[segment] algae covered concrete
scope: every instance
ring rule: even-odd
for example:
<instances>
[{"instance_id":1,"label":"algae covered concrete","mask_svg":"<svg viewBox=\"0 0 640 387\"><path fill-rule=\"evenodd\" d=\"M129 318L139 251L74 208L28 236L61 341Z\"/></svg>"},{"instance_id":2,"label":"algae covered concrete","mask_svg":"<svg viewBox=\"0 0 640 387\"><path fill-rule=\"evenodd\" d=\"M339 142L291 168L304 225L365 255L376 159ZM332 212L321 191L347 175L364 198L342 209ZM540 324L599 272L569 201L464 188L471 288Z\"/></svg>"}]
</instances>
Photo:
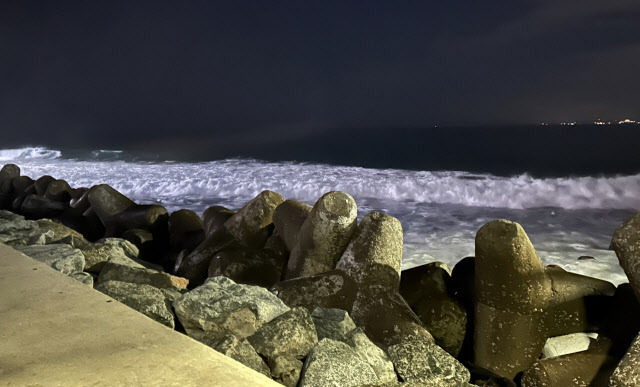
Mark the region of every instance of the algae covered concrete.
<instances>
[{"instance_id":1,"label":"algae covered concrete","mask_svg":"<svg viewBox=\"0 0 640 387\"><path fill-rule=\"evenodd\" d=\"M5 245L0 243L0 385L65 386L101 385L116 386L124 385L165 386L279 386L275 382L235 361L188 337L158 323L101 293L28 257Z\"/></svg>"}]
</instances>

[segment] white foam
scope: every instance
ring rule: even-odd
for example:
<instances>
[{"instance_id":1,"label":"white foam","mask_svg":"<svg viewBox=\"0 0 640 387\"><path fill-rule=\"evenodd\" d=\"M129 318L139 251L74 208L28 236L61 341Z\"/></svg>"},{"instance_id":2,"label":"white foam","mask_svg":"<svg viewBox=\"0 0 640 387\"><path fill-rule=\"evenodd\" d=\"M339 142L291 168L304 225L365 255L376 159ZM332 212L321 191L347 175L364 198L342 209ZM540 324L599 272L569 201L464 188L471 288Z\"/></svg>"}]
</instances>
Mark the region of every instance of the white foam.
<instances>
[{"instance_id":1,"label":"white foam","mask_svg":"<svg viewBox=\"0 0 640 387\"><path fill-rule=\"evenodd\" d=\"M0 161L20 161L25 160L44 159L48 160L60 158L62 153L61 151L48 149L43 147L24 147L26 148L8 149L4 149L0 150Z\"/></svg>"}]
</instances>

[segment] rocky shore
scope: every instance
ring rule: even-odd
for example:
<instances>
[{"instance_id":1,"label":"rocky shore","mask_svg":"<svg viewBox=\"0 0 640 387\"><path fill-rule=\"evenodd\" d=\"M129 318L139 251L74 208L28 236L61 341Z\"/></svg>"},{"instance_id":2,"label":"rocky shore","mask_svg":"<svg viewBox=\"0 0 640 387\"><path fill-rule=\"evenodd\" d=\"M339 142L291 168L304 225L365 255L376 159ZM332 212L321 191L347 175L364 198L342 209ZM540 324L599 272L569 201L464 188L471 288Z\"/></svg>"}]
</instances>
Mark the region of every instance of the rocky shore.
<instances>
[{"instance_id":1,"label":"rocky shore","mask_svg":"<svg viewBox=\"0 0 640 387\"><path fill-rule=\"evenodd\" d=\"M160 205L137 204L108 185L74 188L62 180L47 175L34 179L21 175L19 167L9 163L0 169L0 241L172 328L199 341L286 386L640 386L640 214L629 219L614 232L611 245L631 283L617 286L602 280L571 273L556 266L544 266L521 225L505 220L490 221L477 232L475 257L464 258L451 269L436 261L401 272L403 233L399 220L379 212L368 213L358 224L356 203L348 193L335 191L324 194L313 206L284 198L273 191L263 191L237 211L213 205L201 217L187 209L169 213Z\"/></svg>"}]
</instances>

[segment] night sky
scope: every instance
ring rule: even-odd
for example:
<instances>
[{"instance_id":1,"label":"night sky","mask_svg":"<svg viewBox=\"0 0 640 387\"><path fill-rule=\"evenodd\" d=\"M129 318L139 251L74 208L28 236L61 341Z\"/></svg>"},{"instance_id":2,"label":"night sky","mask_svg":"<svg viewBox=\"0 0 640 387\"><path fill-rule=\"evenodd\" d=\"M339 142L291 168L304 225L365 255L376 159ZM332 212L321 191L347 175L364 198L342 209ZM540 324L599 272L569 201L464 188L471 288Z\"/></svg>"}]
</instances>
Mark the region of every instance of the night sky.
<instances>
[{"instance_id":1,"label":"night sky","mask_svg":"<svg viewBox=\"0 0 640 387\"><path fill-rule=\"evenodd\" d=\"M605 119L640 118L640 0L412 1L324 1L320 2L272 1L121 1L3 1L0 5L0 131L5 143L41 143L115 147L130 143L147 143L162 147L177 146L193 137L214 138L221 144L303 138L337 128L347 131L368 128L426 128L451 125L503 125Z\"/></svg>"}]
</instances>

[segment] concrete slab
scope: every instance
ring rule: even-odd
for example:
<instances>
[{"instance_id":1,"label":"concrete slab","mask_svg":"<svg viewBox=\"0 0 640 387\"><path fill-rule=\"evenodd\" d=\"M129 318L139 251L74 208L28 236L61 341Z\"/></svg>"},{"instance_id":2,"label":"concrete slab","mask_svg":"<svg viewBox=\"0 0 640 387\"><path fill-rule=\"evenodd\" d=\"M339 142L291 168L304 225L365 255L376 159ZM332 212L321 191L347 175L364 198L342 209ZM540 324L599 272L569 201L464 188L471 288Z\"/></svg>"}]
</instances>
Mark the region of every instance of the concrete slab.
<instances>
[{"instance_id":1,"label":"concrete slab","mask_svg":"<svg viewBox=\"0 0 640 387\"><path fill-rule=\"evenodd\" d=\"M0 243L0 386L7 386L161 386L279 386L279 384L181 333L175 332L101 293L38 262Z\"/></svg>"}]
</instances>

